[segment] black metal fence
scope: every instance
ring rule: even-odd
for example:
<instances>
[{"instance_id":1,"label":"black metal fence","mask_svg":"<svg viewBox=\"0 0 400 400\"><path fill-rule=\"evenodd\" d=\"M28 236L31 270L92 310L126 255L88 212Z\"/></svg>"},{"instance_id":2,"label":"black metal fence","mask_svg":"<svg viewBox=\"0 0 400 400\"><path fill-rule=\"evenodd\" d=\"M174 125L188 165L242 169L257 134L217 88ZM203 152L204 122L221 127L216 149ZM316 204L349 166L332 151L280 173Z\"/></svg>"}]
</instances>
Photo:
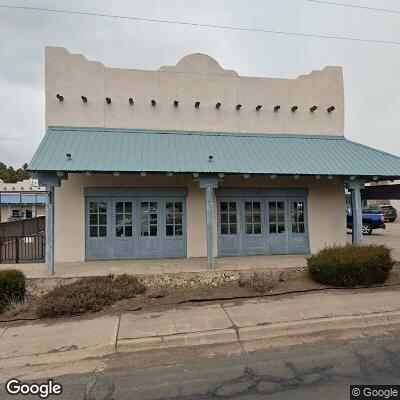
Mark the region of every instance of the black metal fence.
<instances>
[{"instance_id":1,"label":"black metal fence","mask_svg":"<svg viewBox=\"0 0 400 400\"><path fill-rule=\"evenodd\" d=\"M45 256L45 236L44 232L39 234L21 236L8 236L0 237L0 262L5 264L10 263L44 262Z\"/></svg>"}]
</instances>

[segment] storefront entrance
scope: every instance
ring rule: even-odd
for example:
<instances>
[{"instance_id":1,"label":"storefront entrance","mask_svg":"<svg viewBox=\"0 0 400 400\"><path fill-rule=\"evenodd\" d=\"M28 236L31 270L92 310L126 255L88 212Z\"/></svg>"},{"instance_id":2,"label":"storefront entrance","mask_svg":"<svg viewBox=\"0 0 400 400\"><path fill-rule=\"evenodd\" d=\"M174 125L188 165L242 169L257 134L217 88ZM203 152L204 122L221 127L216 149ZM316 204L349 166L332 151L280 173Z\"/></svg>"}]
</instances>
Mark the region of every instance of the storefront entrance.
<instances>
[{"instance_id":1,"label":"storefront entrance","mask_svg":"<svg viewBox=\"0 0 400 400\"><path fill-rule=\"evenodd\" d=\"M218 254L222 256L256 254L272 254L305 253L309 252L309 245L307 219L307 191L302 189L217 189L218 201Z\"/></svg>"},{"instance_id":2,"label":"storefront entrance","mask_svg":"<svg viewBox=\"0 0 400 400\"><path fill-rule=\"evenodd\" d=\"M186 258L186 199L185 189L101 189L89 188L85 191L90 195L86 196L86 260L98 259L164 258ZM110 195L103 196L108 190ZM120 195L125 193L130 195Z\"/></svg>"}]
</instances>

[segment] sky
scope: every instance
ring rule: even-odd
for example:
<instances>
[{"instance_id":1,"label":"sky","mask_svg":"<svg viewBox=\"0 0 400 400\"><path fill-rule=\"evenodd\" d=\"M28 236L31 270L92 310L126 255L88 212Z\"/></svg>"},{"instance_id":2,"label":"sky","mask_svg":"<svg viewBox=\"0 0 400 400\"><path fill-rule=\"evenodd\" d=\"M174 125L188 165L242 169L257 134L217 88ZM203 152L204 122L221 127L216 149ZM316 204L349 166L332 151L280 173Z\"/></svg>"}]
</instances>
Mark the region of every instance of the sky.
<instances>
[{"instance_id":1,"label":"sky","mask_svg":"<svg viewBox=\"0 0 400 400\"><path fill-rule=\"evenodd\" d=\"M374 44L328 39L311 38L154 23L96 17L0 8L0 162L17 167L30 160L45 132L44 119L44 47L48 45L65 47L72 53L81 53L91 60L97 60L109 67L156 69L163 65L174 65L186 54L199 52L208 54L217 60L223 68L236 70L240 75L291 78L331 65L343 67L345 91L345 136L350 139L400 156L400 78L400 45ZM343 7L323 5L302 0L113 0L24 0L0 1L0 5L6 4L123 15L148 18L167 19L199 23L237 26L327 35L360 37L370 39L400 41L400 13L386 13ZM400 10L399 0L340 0L341 3Z\"/></svg>"}]
</instances>

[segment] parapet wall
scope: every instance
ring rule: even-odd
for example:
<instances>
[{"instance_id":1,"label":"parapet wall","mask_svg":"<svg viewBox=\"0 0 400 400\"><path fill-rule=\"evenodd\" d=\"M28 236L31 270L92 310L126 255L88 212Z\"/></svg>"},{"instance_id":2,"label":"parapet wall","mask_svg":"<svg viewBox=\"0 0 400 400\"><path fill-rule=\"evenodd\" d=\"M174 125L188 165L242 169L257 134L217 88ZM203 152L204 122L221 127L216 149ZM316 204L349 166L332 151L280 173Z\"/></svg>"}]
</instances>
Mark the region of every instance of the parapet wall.
<instances>
[{"instance_id":1,"label":"parapet wall","mask_svg":"<svg viewBox=\"0 0 400 400\"><path fill-rule=\"evenodd\" d=\"M294 79L282 79L239 76L235 71L223 69L215 59L203 54L192 54L183 58L174 66L164 66L157 70L107 68L102 63L88 60L83 55L71 54L63 47L46 47L46 126L67 126L189 131L325 135L344 135L344 102L342 69L338 67L328 67ZM332 106L336 108L331 113L326 110ZM57 93L62 96L63 102L56 98ZM314 112L309 111L312 106L318 106ZM82 101L81 96L86 96L87 102ZM292 111L293 105L298 107L296 111ZM106 98L111 99L111 103L107 103ZM275 106L280 106L279 110L274 110ZM257 111L257 105L263 106ZM155 100L154 106L150 100ZM128 101L131 97L133 104Z\"/></svg>"}]
</instances>

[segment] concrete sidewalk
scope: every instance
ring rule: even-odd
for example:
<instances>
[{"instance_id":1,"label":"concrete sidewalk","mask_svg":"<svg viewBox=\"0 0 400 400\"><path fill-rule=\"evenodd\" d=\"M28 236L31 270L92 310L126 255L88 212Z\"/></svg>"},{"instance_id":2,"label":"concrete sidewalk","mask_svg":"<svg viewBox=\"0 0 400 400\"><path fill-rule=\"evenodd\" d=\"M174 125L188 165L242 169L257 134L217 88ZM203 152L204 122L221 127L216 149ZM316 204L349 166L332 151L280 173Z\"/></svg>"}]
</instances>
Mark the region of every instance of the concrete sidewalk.
<instances>
[{"instance_id":1,"label":"concrete sidewalk","mask_svg":"<svg viewBox=\"0 0 400 400\"><path fill-rule=\"evenodd\" d=\"M360 335L378 329L381 334L400 325L400 291L389 291L362 293L339 291L316 292L288 297L263 298L245 301L240 304L229 302L199 307L187 307L183 309L171 310L161 313L126 313L121 316L117 345L118 351L132 351L179 346L208 344L259 339L277 340L339 330L353 331Z\"/></svg>"},{"instance_id":2,"label":"concrete sidewalk","mask_svg":"<svg viewBox=\"0 0 400 400\"><path fill-rule=\"evenodd\" d=\"M289 255L262 255L239 257L217 257L215 260L215 270L210 271L207 266L207 260L203 258L175 259L127 260L93 261L89 261L81 263L55 263L55 277L46 277L46 269L44 263L28 264L0 264L0 269L17 268L24 272L28 279L48 279L46 280L65 278L63 279L91 276L99 276L111 274L134 274L144 276L165 276L171 274L188 275L228 273L233 273L237 271L262 266L266 268L283 269L301 269L306 267L306 260L307 254L291 254Z\"/></svg>"},{"instance_id":3,"label":"concrete sidewalk","mask_svg":"<svg viewBox=\"0 0 400 400\"><path fill-rule=\"evenodd\" d=\"M363 291L359 292L339 290L326 292L317 292L287 297L282 296L250 300L239 303L227 302L217 304L181 307L163 312L129 312L118 315L83 320L78 318L61 322L53 321L28 323L15 326L4 323L0 325L0 375L4 375L8 369L29 364L33 365L76 360L118 352L136 351L206 344L239 342L244 347L256 340L266 340L266 345L271 346L313 340L334 333L342 337L355 337L393 332L400 329L400 290Z\"/></svg>"}]
</instances>

